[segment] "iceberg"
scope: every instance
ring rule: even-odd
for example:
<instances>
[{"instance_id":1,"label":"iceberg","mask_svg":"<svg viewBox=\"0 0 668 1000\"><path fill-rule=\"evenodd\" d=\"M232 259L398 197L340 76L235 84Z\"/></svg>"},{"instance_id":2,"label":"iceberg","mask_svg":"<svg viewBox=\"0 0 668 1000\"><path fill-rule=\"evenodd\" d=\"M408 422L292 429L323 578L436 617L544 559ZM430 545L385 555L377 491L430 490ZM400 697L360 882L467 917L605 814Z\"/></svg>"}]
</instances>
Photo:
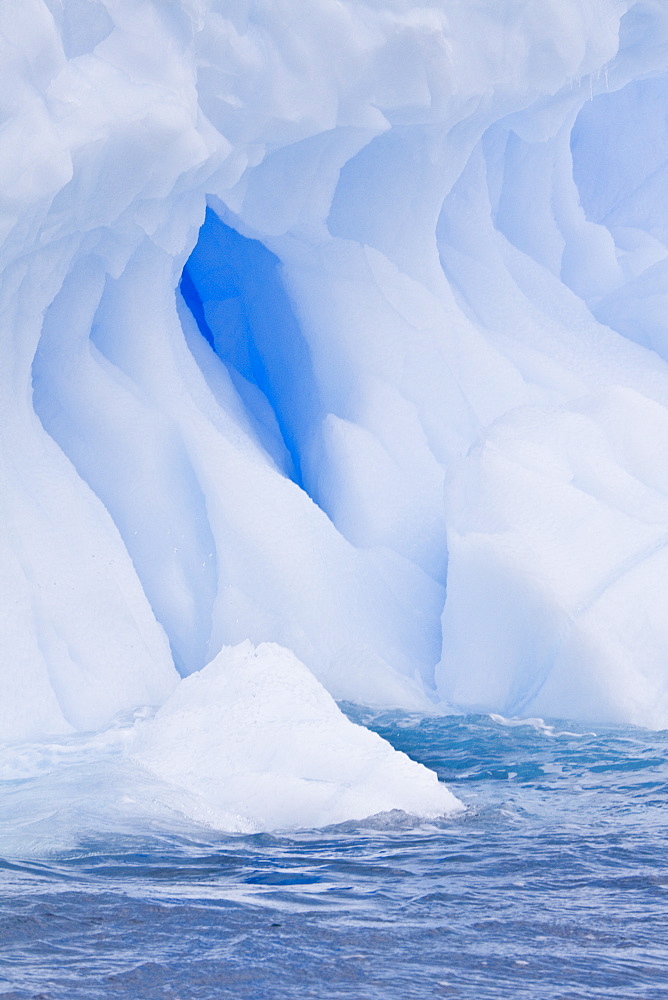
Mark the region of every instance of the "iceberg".
<instances>
[{"instance_id":1,"label":"iceberg","mask_svg":"<svg viewBox=\"0 0 668 1000\"><path fill-rule=\"evenodd\" d=\"M663 596L668 565L668 343L665 320L668 289L665 100L668 84L668 9L657 0L547 0L538 7L511 0L317 0L306 9L296 0L28 0L0 10L3 140L0 150L1 477L0 562L0 739L27 740L98 729L142 705L161 706L142 751L157 773L191 774L158 749L179 718L197 725L197 699L245 699L231 674L251 660L230 648L274 649L277 688L264 668L254 681L288 708L279 680L290 659L295 719L317 702L341 740L341 809L357 816L362 788L371 808L408 808L432 816L436 794L422 774L411 798L405 760L394 756L397 780L349 778L343 743L360 739L325 696L380 707L616 721L668 727L668 623ZM210 792L214 755L203 734L201 782L216 809L252 816L232 793ZM229 704L222 718L234 719L242 747L244 720ZM306 765L284 774L284 782L309 780ZM231 769L233 741L219 749ZM303 815L319 823L315 798ZM279 822L301 822L298 806Z\"/></svg>"},{"instance_id":2,"label":"iceberg","mask_svg":"<svg viewBox=\"0 0 668 1000\"><path fill-rule=\"evenodd\" d=\"M268 642L256 648L247 642L224 648L210 664L182 681L153 718L137 723L128 749L131 759L185 795L178 803L182 812L207 825L238 832L285 828L294 825L296 816L305 827L319 827L398 810L432 819L462 811L463 807L430 770L391 748L379 735L349 721L314 675L289 651Z\"/></svg>"}]
</instances>

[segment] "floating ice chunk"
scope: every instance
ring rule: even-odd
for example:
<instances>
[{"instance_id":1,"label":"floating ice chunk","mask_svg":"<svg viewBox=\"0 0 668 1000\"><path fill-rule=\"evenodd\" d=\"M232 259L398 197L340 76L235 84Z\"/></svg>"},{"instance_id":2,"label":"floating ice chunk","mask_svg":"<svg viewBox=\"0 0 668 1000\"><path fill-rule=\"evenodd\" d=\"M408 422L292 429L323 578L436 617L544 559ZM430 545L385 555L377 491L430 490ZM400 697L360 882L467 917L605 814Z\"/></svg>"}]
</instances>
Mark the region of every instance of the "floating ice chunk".
<instances>
[{"instance_id":1,"label":"floating ice chunk","mask_svg":"<svg viewBox=\"0 0 668 1000\"><path fill-rule=\"evenodd\" d=\"M292 652L271 642L255 647L248 641L224 649L205 669L183 680L153 719L138 724L132 755L163 780L184 790L180 808L194 819L221 828L243 831L320 826L396 809L431 818L463 809L460 802L440 783L433 772L390 747L380 736L353 723L345 717L329 694Z\"/></svg>"}]
</instances>

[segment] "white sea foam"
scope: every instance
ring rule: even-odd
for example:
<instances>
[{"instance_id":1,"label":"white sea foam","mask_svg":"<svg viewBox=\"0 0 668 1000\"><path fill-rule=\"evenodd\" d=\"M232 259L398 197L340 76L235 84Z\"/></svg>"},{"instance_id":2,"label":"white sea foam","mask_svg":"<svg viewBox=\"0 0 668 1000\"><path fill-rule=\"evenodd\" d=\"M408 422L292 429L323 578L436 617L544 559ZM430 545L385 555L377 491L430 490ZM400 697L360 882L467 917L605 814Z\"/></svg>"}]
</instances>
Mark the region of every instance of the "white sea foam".
<instances>
[{"instance_id":1,"label":"white sea foam","mask_svg":"<svg viewBox=\"0 0 668 1000\"><path fill-rule=\"evenodd\" d=\"M546 736L551 737L570 737L597 736L594 732L581 733L565 730L558 730L552 725L546 723L542 718L513 718L509 719L495 713L490 713L490 718L498 724L507 727L529 727Z\"/></svg>"}]
</instances>

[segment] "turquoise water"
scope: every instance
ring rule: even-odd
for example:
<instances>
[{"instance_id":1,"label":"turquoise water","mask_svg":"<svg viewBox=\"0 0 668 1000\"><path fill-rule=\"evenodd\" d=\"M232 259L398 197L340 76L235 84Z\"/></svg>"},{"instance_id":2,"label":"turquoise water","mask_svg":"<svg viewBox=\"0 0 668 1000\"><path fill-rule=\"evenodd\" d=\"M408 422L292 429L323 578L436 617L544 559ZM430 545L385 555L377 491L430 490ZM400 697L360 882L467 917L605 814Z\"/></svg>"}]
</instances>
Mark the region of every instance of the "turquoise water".
<instances>
[{"instance_id":1,"label":"turquoise water","mask_svg":"<svg viewBox=\"0 0 668 1000\"><path fill-rule=\"evenodd\" d=\"M94 834L83 820L78 843L48 848L43 838L33 855L11 850L0 864L0 1000L36 1000L276 998L472 998L476 999L668 998L668 734L627 728L586 731L576 725L529 720L519 725L495 717L421 718L392 713L375 715L347 707L352 717L371 726L402 750L435 769L469 808L462 817L428 824L394 813L370 821L289 835L222 836L196 829L102 830ZM66 776L8 781L0 792L3 830L13 823L6 810L20 811L29 787L43 800L51 779L58 794L76 781L76 766Z\"/></svg>"}]
</instances>

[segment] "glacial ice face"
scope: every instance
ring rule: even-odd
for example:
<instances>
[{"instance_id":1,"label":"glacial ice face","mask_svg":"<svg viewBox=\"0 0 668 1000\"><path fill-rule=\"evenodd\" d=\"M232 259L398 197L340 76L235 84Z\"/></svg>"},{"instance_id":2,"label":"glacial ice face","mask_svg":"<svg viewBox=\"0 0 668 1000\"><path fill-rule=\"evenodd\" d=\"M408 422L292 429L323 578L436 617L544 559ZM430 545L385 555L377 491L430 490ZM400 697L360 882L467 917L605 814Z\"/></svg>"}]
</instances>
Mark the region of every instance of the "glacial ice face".
<instances>
[{"instance_id":1,"label":"glacial ice face","mask_svg":"<svg viewBox=\"0 0 668 1000\"><path fill-rule=\"evenodd\" d=\"M380 0L374 3L288 0L26 0L0 11L4 132L0 154L2 367L1 678L0 729L6 738L102 726L119 711L165 701L178 682L239 641L277 642L294 651L335 697L376 704L623 719L650 725L668 725L663 588L668 530L664 451L668 377L665 361L665 140L657 136L667 64L668 13L660 0L548 0L539 7L512 0Z\"/></svg>"}]
</instances>

